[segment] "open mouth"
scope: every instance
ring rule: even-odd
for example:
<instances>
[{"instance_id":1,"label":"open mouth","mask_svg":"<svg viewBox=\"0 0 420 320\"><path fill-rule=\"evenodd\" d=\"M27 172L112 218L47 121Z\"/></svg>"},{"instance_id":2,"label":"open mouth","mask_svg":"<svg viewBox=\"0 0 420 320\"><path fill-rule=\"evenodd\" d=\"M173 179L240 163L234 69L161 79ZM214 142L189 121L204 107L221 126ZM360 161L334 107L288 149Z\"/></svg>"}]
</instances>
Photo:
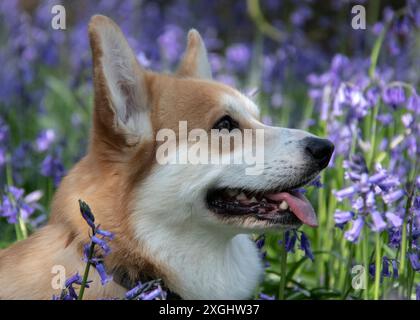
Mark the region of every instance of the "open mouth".
<instances>
[{"instance_id":1,"label":"open mouth","mask_svg":"<svg viewBox=\"0 0 420 320\"><path fill-rule=\"evenodd\" d=\"M267 191L263 192L251 191L240 189L233 189L226 188L209 191L207 199L208 208L216 214L226 218L241 217L246 218L250 217L276 225L285 225L293 227L299 227L302 223L312 227L317 227L318 224L316 215L312 206L304 195L296 190L280 191Z\"/></svg>"}]
</instances>

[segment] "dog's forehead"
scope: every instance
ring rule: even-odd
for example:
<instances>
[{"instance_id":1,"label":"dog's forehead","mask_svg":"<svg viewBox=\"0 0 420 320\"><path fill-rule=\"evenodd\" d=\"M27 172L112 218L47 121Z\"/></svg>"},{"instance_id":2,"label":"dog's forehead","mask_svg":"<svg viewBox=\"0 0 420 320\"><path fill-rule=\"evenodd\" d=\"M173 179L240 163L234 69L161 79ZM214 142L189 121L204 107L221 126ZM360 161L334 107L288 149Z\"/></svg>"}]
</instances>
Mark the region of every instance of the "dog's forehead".
<instances>
[{"instance_id":1,"label":"dog's forehead","mask_svg":"<svg viewBox=\"0 0 420 320\"><path fill-rule=\"evenodd\" d=\"M225 92L220 95L220 104L225 108L233 115L237 115L242 118L248 119L253 118L259 119L260 111L257 105L252 101L244 95L235 90L231 92Z\"/></svg>"}]
</instances>

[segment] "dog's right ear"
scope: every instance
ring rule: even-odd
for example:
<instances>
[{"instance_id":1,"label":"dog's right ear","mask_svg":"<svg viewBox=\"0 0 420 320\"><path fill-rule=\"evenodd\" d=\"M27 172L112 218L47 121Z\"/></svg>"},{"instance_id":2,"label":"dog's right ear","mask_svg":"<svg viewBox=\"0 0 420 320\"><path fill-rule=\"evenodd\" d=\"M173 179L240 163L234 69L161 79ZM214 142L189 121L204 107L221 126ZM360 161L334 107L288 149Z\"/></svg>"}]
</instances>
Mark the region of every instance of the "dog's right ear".
<instances>
[{"instance_id":1,"label":"dog's right ear","mask_svg":"<svg viewBox=\"0 0 420 320\"><path fill-rule=\"evenodd\" d=\"M212 75L211 70L210 63L208 59L207 50L205 46L204 42L198 31L192 28L188 33L187 40L187 47L184 53L176 74L182 77L195 77L205 79L212 79Z\"/></svg>"},{"instance_id":2,"label":"dog's right ear","mask_svg":"<svg viewBox=\"0 0 420 320\"><path fill-rule=\"evenodd\" d=\"M120 29L111 19L100 15L96 15L91 18L89 26L89 36L93 59L93 76L95 100L94 119L94 133L102 139L106 137L119 138L118 143L134 143L140 139L149 137L152 133L149 108L150 102L148 98L146 82L147 72L139 64L136 57Z\"/></svg>"}]
</instances>

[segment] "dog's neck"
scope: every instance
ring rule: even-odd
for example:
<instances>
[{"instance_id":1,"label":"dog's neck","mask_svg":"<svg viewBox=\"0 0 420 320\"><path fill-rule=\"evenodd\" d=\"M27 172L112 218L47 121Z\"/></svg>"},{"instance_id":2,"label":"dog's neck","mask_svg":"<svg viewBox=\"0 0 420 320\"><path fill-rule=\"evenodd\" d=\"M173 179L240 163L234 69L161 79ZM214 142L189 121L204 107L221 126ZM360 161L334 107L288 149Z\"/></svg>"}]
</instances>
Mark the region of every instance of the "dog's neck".
<instances>
[{"instance_id":1,"label":"dog's neck","mask_svg":"<svg viewBox=\"0 0 420 320\"><path fill-rule=\"evenodd\" d=\"M168 287L185 299L248 299L252 297L254 290L262 278L262 264L256 246L248 235L240 234L235 236L224 234L222 230L209 229L191 222L180 226L171 226L155 220L156 215L145 215L137 225L137 234L139 241L146 244L151 256L161 265L165 267L170 275L166 282Z\"/></svg>"}]
</instances>

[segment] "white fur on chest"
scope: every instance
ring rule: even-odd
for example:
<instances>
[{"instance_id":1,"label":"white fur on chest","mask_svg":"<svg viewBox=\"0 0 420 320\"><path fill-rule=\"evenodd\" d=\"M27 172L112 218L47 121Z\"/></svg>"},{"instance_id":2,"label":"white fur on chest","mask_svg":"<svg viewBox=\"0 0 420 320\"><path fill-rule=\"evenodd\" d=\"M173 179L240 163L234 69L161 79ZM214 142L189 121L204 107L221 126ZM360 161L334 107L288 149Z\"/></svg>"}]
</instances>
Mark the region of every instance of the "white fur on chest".
<instances>
[{"instance_id":1,"label":"white fur on chest","mask_svg":"<svg viewBox=\"0 0 420 320\"><path fill-rule=\"evenodd\" d=\"M263 269L256 246L249 236L244 234L228 237L221 230L219 234L202 228L196 225L187 223L182 227L166 228L165 223L148 223L146 219L141 219L136 227L137 237L141 243L146 245L153 258L168 269L174 277L167 285L185 299L247 299L252 297L254 291L262 277Z\"/></svg>"}]
</instances>

